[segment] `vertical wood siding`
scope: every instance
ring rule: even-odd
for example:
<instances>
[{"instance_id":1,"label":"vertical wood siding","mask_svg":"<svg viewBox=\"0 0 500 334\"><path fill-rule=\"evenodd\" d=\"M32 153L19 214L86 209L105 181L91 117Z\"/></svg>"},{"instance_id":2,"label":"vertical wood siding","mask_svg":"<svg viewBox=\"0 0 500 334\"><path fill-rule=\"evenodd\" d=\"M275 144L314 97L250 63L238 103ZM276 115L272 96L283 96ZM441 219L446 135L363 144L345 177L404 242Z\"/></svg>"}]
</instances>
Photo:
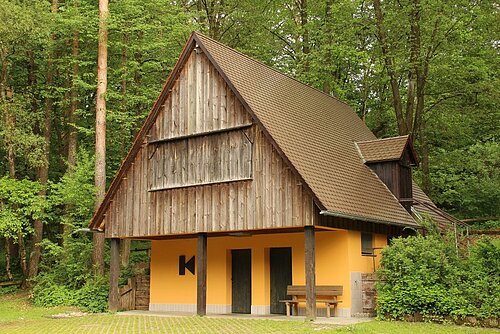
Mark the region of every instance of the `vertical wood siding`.
<instances>
[{"instance_id":1,"label":"vertical wood siding","mask_svg":"<svg viewBox=\"0 0 500 334\"><path fill-rule=\"evenodd\" d=\"M305 191L299 179L286 164L257 125L234 129L253 123L250 116L204 55L193 51L164 104L163 109L122 182L105 215L106 237L141 237L202 232L230 231L302 226L313 224L316 210L312 197Z\"/></svg>"}]
</instances>

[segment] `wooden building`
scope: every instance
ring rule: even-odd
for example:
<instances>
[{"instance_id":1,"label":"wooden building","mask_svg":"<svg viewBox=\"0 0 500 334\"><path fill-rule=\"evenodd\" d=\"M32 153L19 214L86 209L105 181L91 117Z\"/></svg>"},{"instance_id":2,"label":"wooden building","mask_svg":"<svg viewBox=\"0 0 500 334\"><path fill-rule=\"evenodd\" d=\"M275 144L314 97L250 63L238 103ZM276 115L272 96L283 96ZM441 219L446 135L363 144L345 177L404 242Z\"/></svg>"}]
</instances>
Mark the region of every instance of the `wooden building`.
<instances>
[{"instance_id":1,"label":"wooden building","mask_svg":"<svg viewBox=\"0 0 500 334\"><path fill-rule=\"evenodd\" d=\"M346 103L310 87L205 36L193 33L109 189L90 226L93 230L103 232L111 241L112 256L117 257L119 239L152 239L150 310L195 312L268 314L283 313L287 285L305 285L306 302L299 307L310 319L323 312L325 304L316 303L316 286L333 285L344 287L336 315L348 316L362 311L361 296L361 273L372 273L379 259L380 249L387 244L388 237L401 234L404 228L419 229L413 214L412 198L417 195L423 203L431 203L427 196L411 181L411 166L417 162L409 137L378 140ZM112 261L112 293L117 291L117 261ZM112 297L111 309L117 307Z\"/></svg>"}]
</instances>

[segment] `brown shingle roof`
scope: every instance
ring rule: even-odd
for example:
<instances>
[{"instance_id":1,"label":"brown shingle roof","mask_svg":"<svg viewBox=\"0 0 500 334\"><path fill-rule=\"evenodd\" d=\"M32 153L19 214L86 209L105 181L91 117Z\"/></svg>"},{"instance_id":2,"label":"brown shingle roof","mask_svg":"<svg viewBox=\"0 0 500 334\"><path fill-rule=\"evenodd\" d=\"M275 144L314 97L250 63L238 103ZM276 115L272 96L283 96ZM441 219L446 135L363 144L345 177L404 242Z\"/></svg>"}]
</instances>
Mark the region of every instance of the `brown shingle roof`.
<instances>
[{"instance_id":1,"label":"brown shingle roof","mask_svg":"<svg viewBox=\"0 0 500 334\"><path fill-rule=\"evenodd\" d=\"M437 207L425 193L413 182L413 190L412 188L414 203L413 208L423 219L425 216L429 216L436 223L440 229L444 230L450 227L450 224L464 224L463 222L450 215Z\"/></svg>"},{"instance_id":2,"label":"brown shingle roof","mask_svg":"<svg viewBox=\"0 0 500 334\"><path fill-rule=\"evenodd\" d=\"M375 162L396 160L400 160L408 143L409 135L402 136L382 139L370 140L357 143L363 158L367 162Z\"/></svg>"},{"instance_id":3,"label":"brown shingle roof","mask_svg":"<svg viewBox=\"0 0 500 334\"><path fill-rule=\"evenodd\" d=\"M239 96L267 131L312 191L324 210L346 216L374 221L399 224L417 225L413 219L383 183L369 167L365 166L357 151L355 143L377 139L348 105L339 100L310 87L201 34L196 33L194 37L204 51Z\"/></svg>"}]
</instances>

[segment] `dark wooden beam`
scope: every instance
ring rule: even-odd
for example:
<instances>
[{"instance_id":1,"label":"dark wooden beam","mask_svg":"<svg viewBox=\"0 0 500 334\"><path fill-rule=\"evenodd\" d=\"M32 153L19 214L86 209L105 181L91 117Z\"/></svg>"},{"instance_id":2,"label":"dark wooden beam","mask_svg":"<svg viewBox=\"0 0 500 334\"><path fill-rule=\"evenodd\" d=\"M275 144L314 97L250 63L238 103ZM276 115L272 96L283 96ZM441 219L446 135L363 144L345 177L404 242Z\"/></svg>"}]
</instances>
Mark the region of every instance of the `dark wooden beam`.
<instances>
[{"instance_id":1,"label":"dark wooden beam","mask_svg":"<svg viewBox=\"0 0 500 334\"><path fill-rule=\"evenodd\" d=\"M119 253L120 245L120 239L116 238L112 238L110 241L110 277L109 300L109 311L114 312L118 311L119 305L119 294L118 283L120 272L120 251Z\"/></svg>"},{"instance_id":2,"label":"dark wooden beam","mask_svg":"<svg viewBox=\"0 0 500 334\"><path fill-rule=\"evenodd\" d=\"M314 226L304 226L305 244L305 268L306 290L306 320L312 320L316 319L316 294L315 271L315 231Z\"/></svg>"},{"instance_id":3,"label":"dark wooden beam","mask_svg":"<svg viewBox=\"0 0 500 334\"><path fill-rule=\"evenodd\" d=\"M197 315L202 316L206 315L206 293L207 271L207 233L198 233L197 250L196 267L197 277Z\"/></svg>"},{"instance_id":4,"label":"dark wooden beam","mask_svg":"<svg viewBox=\"0 0 500 334\"><path fill-rule=\"evenodd\" d=\"M182 140L187 139L218 134L228 132L245 129L250 127L254 124L252 123L245 124L231 127L201 132L194 133L186 135L182 135L174 137L169 138L165 138L148 141L148 144L153 144L173 142Z\"/></svg>"}]
</instances>

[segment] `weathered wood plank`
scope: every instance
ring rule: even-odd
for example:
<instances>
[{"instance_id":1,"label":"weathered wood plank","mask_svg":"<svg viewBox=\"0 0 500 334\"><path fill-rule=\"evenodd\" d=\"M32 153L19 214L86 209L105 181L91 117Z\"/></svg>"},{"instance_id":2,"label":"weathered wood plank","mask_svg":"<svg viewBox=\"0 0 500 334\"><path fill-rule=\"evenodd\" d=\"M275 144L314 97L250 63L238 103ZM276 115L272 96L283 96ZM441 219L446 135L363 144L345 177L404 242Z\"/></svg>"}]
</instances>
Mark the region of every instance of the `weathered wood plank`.
<instances>
[{"instance_id":1,"label":"weathered wood plank","mask_svg":"<svg viewBox=\"0 0 500 334\"><path fill-rule=\"evenodd\" d=\"M148 143L144 144L116 194L106 214L106 237L114 233L119 236L136 237L148 235L156 235L301 226L313 224L315 207L311 195L306 193L297 176L289 168L257 125L251 125L252 119L219 74L204 55L193 52L165 101L156 123L149 134Z\"/></svg>"},{"instance_id":2,"label":"weathered wood plank","mask_svg":"<svg viewBox=\"0 0 500 334\"><path fill-rule=\"evenodd\" d=\"M199 233L197 243L196 269L197 279L197 315L202 316L206 315L206 310L207 294L206 290L207 280L207 237L206 233Z\"/></svg>"},{"instance_id":3,"label":"weathered wood plank","mask_svg":"<svg viewBox=\"0 0 500 334\"><path fill-rule=\"evenodd\" d=\"M117 312L119 305L119 296L118 283L120 272L120 260L119 247L120 249L119 242L120 240L116 238L112 238L110 244L111 248L110 261L110 276L109 299L109 310L112 312Z\"/></svg>"},{"instance_id":4,"label":"weathered wood plank","mask_svg":"<svg viewBox=\"0 0 500 334\"><path fill-rule=\"evenodd\" d=\"M316 289L315 280L315 233L314 226L307 226L304 228L305 246L305 261L306 295L306 320L312 320L316 319L316 294L315 287Z\"/></svg>"}]
</instances>

